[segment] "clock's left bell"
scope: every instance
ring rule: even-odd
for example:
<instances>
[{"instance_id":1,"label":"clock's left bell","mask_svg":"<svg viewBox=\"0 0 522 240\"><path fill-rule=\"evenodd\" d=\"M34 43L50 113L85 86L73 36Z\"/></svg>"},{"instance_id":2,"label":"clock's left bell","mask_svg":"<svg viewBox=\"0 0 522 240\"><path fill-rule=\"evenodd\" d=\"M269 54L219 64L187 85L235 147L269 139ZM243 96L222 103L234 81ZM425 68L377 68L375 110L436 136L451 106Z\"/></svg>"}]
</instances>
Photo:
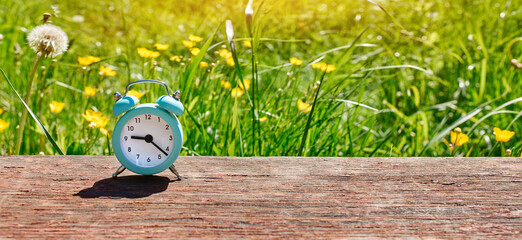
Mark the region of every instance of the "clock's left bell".
<instances>
[{"instance_id":1,"label":"clock's left bell","mask_svg":"<svg viewBox=\"0 0 522 240\"><path fill-rule=\"evenodd\" d=\"M128 110L134 106L139 103L139 99L134 96L130 95L129 95L122 97L118 100L116 102L113 107L113 114L116 118L117 117ZM117 96L116 92L115 94L115 98Z\"/></svg>"}]
</instances>

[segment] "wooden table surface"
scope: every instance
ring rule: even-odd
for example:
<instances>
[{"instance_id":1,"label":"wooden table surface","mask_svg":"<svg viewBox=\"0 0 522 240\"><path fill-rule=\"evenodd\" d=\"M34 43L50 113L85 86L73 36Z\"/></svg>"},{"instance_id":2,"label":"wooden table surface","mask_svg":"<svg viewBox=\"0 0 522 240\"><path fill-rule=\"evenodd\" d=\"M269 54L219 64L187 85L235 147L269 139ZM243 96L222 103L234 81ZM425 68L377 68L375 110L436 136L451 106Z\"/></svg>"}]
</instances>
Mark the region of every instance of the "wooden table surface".
<instances>
[{"instance_id":1,"label":"wooden table surface","mask_svg":"<svg viewBox=\"0 0 522 240\"><path fill-rule=\"evenodd\" d=\"M0 156L0 238L44 237L49 238L119 238L123 237L190 238L345 238L389 237L412 238L495 238L522 239L522 158L297 158L293 157L249 158L212 157L180 157L176 162L176 166L184 178L180 181L174 181L174 175L169 170L154 176L142 176L126 171L115 180L110 177L119 165L115 157L89 156Z\"/></svg>"}]
</instances>

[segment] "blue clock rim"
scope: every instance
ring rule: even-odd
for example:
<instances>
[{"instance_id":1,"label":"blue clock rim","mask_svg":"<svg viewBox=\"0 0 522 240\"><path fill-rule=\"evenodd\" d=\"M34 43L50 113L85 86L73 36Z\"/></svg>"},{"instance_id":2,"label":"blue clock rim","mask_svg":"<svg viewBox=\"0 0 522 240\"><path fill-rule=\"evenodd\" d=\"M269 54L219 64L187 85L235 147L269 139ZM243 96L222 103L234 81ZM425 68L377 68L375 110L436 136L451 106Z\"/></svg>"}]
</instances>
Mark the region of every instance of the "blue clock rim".
<instances>
[{"instance_id":1,"label":"blue clock rim","mask_svg":"<svg viewBox=\"0 0 522 240\"><path fill-rule=\"evenodd\" d=\"M167 111L156 104L150 103L141 104L125 113L117 122L113 132L112 143L114 152L117 158L122 165L134 173L145 175L151 175L159 173L170 167L178 157L181 150L183 139L182 128L177 117L171 114ZM164 119L171 127L174 137L174 146L168 158L160 165L153 167L141 167L134 164L126 158L121 149L120 140L121 132L125 124L134 117L143 114L154 114Z\"/></svg>"}]
</instances>

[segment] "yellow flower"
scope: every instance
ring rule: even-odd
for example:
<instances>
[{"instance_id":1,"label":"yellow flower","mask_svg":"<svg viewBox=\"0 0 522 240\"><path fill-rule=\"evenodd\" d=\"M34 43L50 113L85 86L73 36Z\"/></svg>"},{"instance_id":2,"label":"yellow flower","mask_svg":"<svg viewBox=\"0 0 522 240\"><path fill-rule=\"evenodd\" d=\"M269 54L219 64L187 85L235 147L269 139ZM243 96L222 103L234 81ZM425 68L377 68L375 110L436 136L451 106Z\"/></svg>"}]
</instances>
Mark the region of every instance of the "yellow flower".
<instances>
[{"instance_id":1,"label":"yellow flower","mask_svg":"<svg viewBox=\"0 0 522 240\"><path fill-rule=\"evenodd\" d=\"M86 120L92 124L94 124L94 127L99 128L105 128L110 119L106 117L103 116L101 112L99 112L88 109L89 110L86 110L85 114L82 114L82 115Z\"/></svg>"},{"instance_id":2,"label":"yellow flower","mask_svg":"<svg viewBox=\"0 0 522 240\"><path fill-rule=\"evenodd\" d=\"M144 58L148 58L149 54L150 51L148 49L144 48L137 48L138 53L140 57Z\"/></svg>"},{"instance_id":3,"label":"yellow flower","mask_svg":"<svg viewBox=\"0 0 522 240\"><path fill-rule=\"evenodd\" d=\"M307 103L306 103L299 99L297 102L297 106L300 112L301 110L302 112L307 113L311 111L312 107L312 106Z\"/></svg>"},{"instance_id":4,"label":"yellow flower","mask_svg":"<svg viewBox=\"0 0 522 240\"><path fill-rule=\"evenodd\" d=\"M66 104L62 102L58 102L53 100L50 105L50 110L51 112L56 114L60 113L63 109L65 105Z\"/></svg>"},{"instance_id":5,"label":"yellow flower","mask_svg":"<svg viewBox=\"0 0 522 240\"><path fill-rule=\"evenodd\" d=\"M268 119L267 116L265 116L258 119L260 120L258 121L262 122L266 121Z\"/></svg>"},{"instance_id":6,"label":"yellow flower","mask_svg":"<svg viewBox=\"0 0 522 240\"><path fill-rule=\"evenodd\" d=\"M78 57L77 60L79 64L84 66L88 66L92 64L100 61L101 59L97 57L92 56L88 56L86 57Z\"/></svg>"},{"instance_id":7,"label":"yellow flower","mask_svg":"<svg viewBox=\"0 0 522 240\"><path fill-rule=\"evenodd\" d=\"M332 72L332 71L336 70L336 67L333 65L326 65L325 63L325 65L321 67L321 71L328 73Z\"/></svg>"},{"instance_id":8,"label":"yellow flower","mask_svg":"<svg viewBox=\"0 0 522 240\"><path fill-rule=\"evenodd\" d=\"M205 68L207 68L209 64L206 62L202 61L201 63L200 61L200 67Z\"/></svg>"},{"instance_id":9,"label":"yellow flower","mask_svg":"<svg viewBox=\"0 0 522 240\"><path fill-rule=\"evenodd\" d=\"M139 99L140 98L146 93L137 91L134 90L130 90L127 94L127 95L131 95L134 96Z\"/></svg>"},{"instance_id":10,"label":"yellow flower","mask_svg":"<svg viewBox=\"0 0 522 240\"><path fill-rule=\"evenodd\" d=\"M179 56L173 56L168 59L171 61L181 62L181 57Z\"/></svg>"},{"instance_id":11,"label":"yellow flower","mask_svg":"<svg viewBox=\"0 0 522 240\"><path fill-rule=\"evenodd\" d=\"M195 43L191 41L184 40L182 41L183 45L187 48L193 48L195 45Z\"/></svg>"},{"instance_id":12,"label":"yellow flower","mask_svg":"<svg viewBox=\"0 0 522 240\"><path fill-rule=\"evenodd\" d=\"M0 113L1 115L4 111L1 107L0 109Z\"/></svg>"},{"instance_id":13,"label":"yellow flower","mask_svg":"<svg viewBox=\"0 0 522 240\"><path fill-rule=\"evenodd\" d=\"M164 44L156 43L155 45L154 43L154 47L158 50L163 51L168 49L170 45L168 44Z\"/></svg>"},{"instance_id":14,"label":"yellow flower","mask_svg":"<svg viewBox=\"0 0 522 240\"><path fill-rule=\"evenodd\" d=\"M109 76L109 77L111 76L115 76L117 73L112 68L103 66L104 65L100 65L100 67L99 71L100 75Z\"/></svg>"},{"instance_id":15,"label":"yellow flower","mask_svg":"<svg viewBox=\"0 0 522 240\"><path fill-rule=\"evenodd\" d=\"M245 90L249 90L251 83L252 82L248 79L244 79L243 82L245 83L245 87L244 89L243 85L241 81L239 81L239 84L238 84L241 89L243 90L247 89Z\"/></svg>"},{"instance_id":16,"label":"yellow flower","mask_svg":"<svg viewBox=\"0 0 522 240\"><path fill-rule=\"evenodd\" d=\"M326 66L327 66L327 64L322 62L315 62L317 63L312 63L312 65L311 65L313 69L321 69Z\"/></svg>"},{"instance_id":17,"label":"yellow flower","mask_svg":"<svg viewBox=\"0 0 522 240\"><path fill-rule=\"evenodd\" d=\"M92 87L87 86L87 87L84 88L84 93L87 97L91 97L95 95L97 93L97 89Z\"/></svg>"},{"instance_id":18,"label":"yellow flower","mask_svg":"<svg viewBox=\"0 0 522 240\"><path fill-rule=\"evenodd\" d=\"M190 51L192 55L196 56L200 53L200 49L198 48L191 48Z\"/></svg>"},{"instance_id":19,"label":"yellow flower","mask_svg":"<svg viewBox=\"0 0 522 240\"><path fill-rule=\"evenodd\" d=\"M220 57L224 58L228 59L226 58L230 58L232 57L232 53L226 49L220 49L218 52L220 56Z\"/></svg>"},{"instance_id":20,"label":"yellow flower","mask_svg":"<svg viewBox=\"0 0 522 240\"><path fill-rule=\"evenodd\" d=\"M231 84L229 81L223 80L220 82L221 86L225 89L230 89L232 85Z\"/></svg>"},{"instance_id":21,"label":"yellow flower","mask_svg":"<svg viewBox=\"0 0 522 240\"><path fill-rule=\"evenodd\" d=\"M235 87L237 88L233 88L231 92L231 96L235 98L241 97L244 93L244 92L241 88Z\"/></svg>"},{"instance_id":22,"label":"yellow flower","mask_svg":"<svg viewBox=\"0 0 522 240\"><path fill-rule=\"evenodd\" d=\"M301 65L303 62L303 61L297 58L293 57L291 57L289 61L294 65L297 66Z\"/></svg>"},{"instance_id":23,"label":"yellow flower","mask_svg":"<svg viewBox=\"0 0 522 240\"><path fill-rule=\"evenodd\" d=\"M469 137L465 134L461 132L463 131L458 127L454 129L456 130L450 132L450 139L452 144L457 146L461 146L469 141Z\"/></svg>"},{"instance_id":24,"label":"yellow flower","mask_svg":"<svg viewBox=\"0 0 522 240\"><path fill-rule=\"evenodd\" d=\"M243 43L244 46L248 48L251 48L252 47L251 43L252 42L248 40L244 40Z\"/></svg>"},{"instance_id":25,"label":"yellow flower","mask_svg":"<svg viewBox=\"0 0 522 240\"><path fill-rule=\"evenodd\" d=\"M235 66L235 63L233 58L231 57L227 58L226 61L227 65L231 66Z\"/></svg>"},{"instance_id":26,"label":"yellow flower","mask_svg":"<svg viewBox=\"0 0 522 240\"><path fill-rule=\"evenodd\" d=\"M196 43L201 41L204 39L198 36L194 35L190 34L192 35L189 35L189 40Z\"/></svg>"},{"instance_id":27,"label":"yellow flower","mask_svg":"<svg viewBox=\"0 0 522 240\"><path fill-rule=\"evenodd\" d=\"M105 136L109 134L109 131L108 130L104 128L100 128L100 132L105 135Z\"/></svg>"},{"instance_id":28,"label":"yellow flower","mask_svg":"<svg viewBox=\"0 0 522 240\"><path fill-rule=\"evenodd\" d=\"M0 119L0 132L2 132L9 127L9 123L4 121L3 119Z\"/></svg>"},{"instance_id":29,"label":"yellow flower","mask_svg":"<svg viewBox=\"0 0 522 240\"><path fill-rule=\"evenodd\" d=\"M160 53L156 51L150 51L150 56L149 54L150 58L156 58L160 56Z\"/></svg>"},{"instance_id":30,"label":"yellow flower","mask_svg":"<svg viewBox=\"0 0 522 240\"><path fill-rule=\"evenodd\" d=\"M145 48L137 48L138 53L140 57L145 58L156 58L160 56L160 53L155 51L151 51Z\"/></svg>"},{"instance_id":31,"label":"yellow flower","mask_svg":"<svg viewBox=\"0 0 522 240\"><path fill-rule=\"evenodd\" d=\"M502 130L496 127L492 130L494 130L494 133L496 141L503 142L507 142L514 136L515 132L507 130Z\"/></svg>"}]
</instances>

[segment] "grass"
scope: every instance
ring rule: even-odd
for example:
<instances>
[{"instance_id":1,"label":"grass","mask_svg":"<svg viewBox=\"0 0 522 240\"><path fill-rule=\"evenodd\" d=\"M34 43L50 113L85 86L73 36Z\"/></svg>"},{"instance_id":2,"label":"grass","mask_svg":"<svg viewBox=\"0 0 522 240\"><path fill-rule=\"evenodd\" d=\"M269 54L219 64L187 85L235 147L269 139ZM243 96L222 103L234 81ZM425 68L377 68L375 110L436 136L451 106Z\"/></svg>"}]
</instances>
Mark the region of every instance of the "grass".
<instances>
[{"instance_id":1,"label":"grass","mask_svg":"<svg viewBox=\"0 0 522 240\"><path fill-rule=\"evenodd\" d=\"M111 114L114 91L123 92L127 82L148 78L165 81L172 90L180 89L186 112L180 119L184 129L183 155L220 155L243 156L259 155L348 156L449 156L452 152L442 139L449 141L449 132L458 126L471 140L454 151L456 156L504 156L503 147L519 157L522 151L522 124L518 119L522 114L522 104L519 99L522 94L521 70L509 64L512 57L522 62L521 20L522 6L520 0L490 1L486 0L428 1L304 1L282 0L254 1L252 29L247 26L244 12L248 1L129 1L72 1L0 0L0 65L15 88L23 96L27 88L34 52L26 45L26 36L31 29L41 23L42 13L60 11L51 17L54 24L63 28L71 40L69 51L55 59L43 59L35 81L33 100L30 107L60 148L71 154L112 154L109 138L95 128L91 128L82 115L88 109L99 111L111 119L106 128L111 131L117 121ZM0 155L15 154L16 134L23 106L7 84L0 84L0 118L10 124L0 135ZM21 154L58 154L57 150L33 120L28 118ZM215 52L222 48L230 49L225 28L227 18L233 22L236 66L232 68ZM140 58L136 49L142 47L152 50L155 43L170 44L170 48L153 60ZM205 39L196 45L207 52L194 57L182 43L191 33ZM135 90L146 92L140 102L153 102L165 91L158 86L139 86ZM515 135L508 143L498 144L493 134L493 127L514 131ZM319 61L334 65L338 69L326 74L311 67L311 63ZM243 80L251 80L251 88L240 97L233 98L230 89L244 85ZM77 58L89 55L100 57L101 61L85 68L78 64ZM50 113L49 105L52 100L66 103L64 110L58 114ZM99 76L99 65L109 66L117 72L115 77ZM100 89L94 97L87 97L82 92L87 85ZM298 110L298 98L313 107L313 113ZM297 67L289 63L290 56L303 60L303 64ZM183 56L181 62L168 60L173 56ZM199 67L199 61L210 63L208 68ZM222 87L221 81L231 82L231 88ZM251 40L252 48L244 46L243 40Z\"/></svg>"}]
</instances>

